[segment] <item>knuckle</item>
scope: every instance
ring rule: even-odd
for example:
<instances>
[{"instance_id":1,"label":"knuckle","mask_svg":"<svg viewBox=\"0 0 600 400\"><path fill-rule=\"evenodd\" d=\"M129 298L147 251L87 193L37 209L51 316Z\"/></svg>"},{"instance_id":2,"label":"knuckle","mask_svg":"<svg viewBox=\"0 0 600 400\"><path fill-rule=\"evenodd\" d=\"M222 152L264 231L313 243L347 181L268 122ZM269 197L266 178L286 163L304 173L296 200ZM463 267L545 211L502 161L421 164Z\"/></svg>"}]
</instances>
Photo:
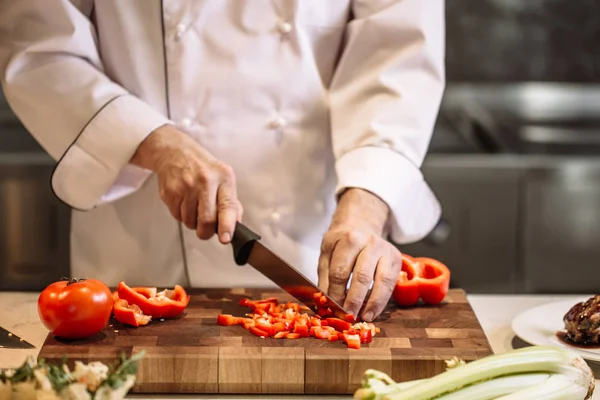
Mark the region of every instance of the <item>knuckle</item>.
<instances>
[{"instance_id":1,"label":"knuckle","mask_svg":"<svg viewBox=\"0 0 600 400\"><path fill-rule=\"evenodd\" d=\"M348 276L343 270L335 268L333 268L330 272L329 276L330 282L338 284L342 284L346 282L348 278Z\"/></svg>"},{"instance_id":2,"label":"knuckle","mask_svg":"<svg viewBox=\"0 0 600 400\"><path fill-rule=\"evenodd\" d=\"M233 181L235 178L235 174L233 169L230 165L221 163L223 164L219 164L219 170L225 181Z\"/></svg>"},{"instance_id":3,"label":"knuckle","mask_svg":"<svg viewBox=\"0 0 600 400\"><path fill-rule=\"evenodd\" d=\"M237 202L234 200L230 198L225 198L218 202L217 207L219 211L224 211L228 210L237 209Z\"/></svg>"},{"instance_id":4,"label":"knuckle","mask_svg":"<svg viewBox=\"0 0 600 400\"><path fill-rule=\"evenodd\" d=\"M361 307L363 303L363 302L358 299L354 298L350 299L349 297L346 301L350 310L359 310Z\"/></svg>"},{"instance_id":5,"label":"knuckle","mask_svg":"<svg viewBox=\"0 0 600 400\"><path fill-rule=\"evenodd\" d=\"M188 171L184 171L181 176L179 188L184 190L188 190L194 187L195 185L195 179L193 175L193 174Z\"/></svg>"},{"instance_id":6,"label":"knuckle","mask_svg":"<svg viewBox=\"0 0 600 400\"><path fill-rule=\"evenodd\" d=\"M386 287L393 287L396 283L398 277L397 274L395 274L393 270L390 270L383 274L381 280L382 285Z\"/></svg>"},{"instance_id":7,"label":"knuckle","mask_svg":"<svg viewBox=\"0 0 600 400\"><path fill-rule=\"evenodd\" d=\"M363 244L364 238L363 240L363 235L362 235L358 232L351 230L349 230L344 233L344 238L347 243L352 247L357 247Z\"/></svg>"},{"instance_id":8,"label":"knuckle","mask_svg":"<svg viewBox=\"0 0 600 400\"><path fill-rule=\"evenodd\" d=\"M372 282L373 278L371 274L366 271L357 271L356 274L356 278L357 282L363 285L368 285Z\"/></svg>"}]
</instances>

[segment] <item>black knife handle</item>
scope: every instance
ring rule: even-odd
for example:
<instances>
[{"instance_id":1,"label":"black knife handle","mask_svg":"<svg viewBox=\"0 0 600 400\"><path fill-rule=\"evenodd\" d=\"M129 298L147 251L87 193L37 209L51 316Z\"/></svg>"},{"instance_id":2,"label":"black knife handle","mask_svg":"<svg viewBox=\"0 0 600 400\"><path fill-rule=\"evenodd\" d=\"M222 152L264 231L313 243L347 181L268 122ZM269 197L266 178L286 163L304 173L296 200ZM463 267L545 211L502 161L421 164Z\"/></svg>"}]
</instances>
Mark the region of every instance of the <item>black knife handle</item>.
<instances>
[{"instance_id":1,"label":"black knife handle","mask_svg":"<svg viewBox=\"0 0 600 400\"><path fill-rule=\"evenodd\" d=\"M233 248L234 259L237 265L241 266L246 264L253 246L256 240L260 240L261 237L250 229L241 223L237 222L231 243Z\"/></svg>"}]
</instances>

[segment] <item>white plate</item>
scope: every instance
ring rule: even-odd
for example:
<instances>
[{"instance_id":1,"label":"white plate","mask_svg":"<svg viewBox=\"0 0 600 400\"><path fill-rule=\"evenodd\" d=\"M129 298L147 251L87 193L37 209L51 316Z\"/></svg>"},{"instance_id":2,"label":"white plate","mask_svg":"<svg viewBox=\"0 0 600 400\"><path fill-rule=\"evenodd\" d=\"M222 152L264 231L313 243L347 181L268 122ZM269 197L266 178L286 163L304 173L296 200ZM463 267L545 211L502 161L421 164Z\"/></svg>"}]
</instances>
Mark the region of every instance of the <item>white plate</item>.
<instances>
[{"instance_id":1,"label":"white plate","mask_svg":"<svg viewBox=\"0 0 600 400\"><path fill-rule=\"evenodd\" d=\"M519 338L532 345L552 345L567 348L576 353L586 360L600 362L600 348L596 349L587 349L570 345L564 342L557 337L557 332L564 331L563 317L569 310L572 307L580 301L585 301L592 296L588 296L573 300L573 299L541 305L527 310L518 315L512 322L512 328L514 332Z\"/></svg>"}]
</instances>

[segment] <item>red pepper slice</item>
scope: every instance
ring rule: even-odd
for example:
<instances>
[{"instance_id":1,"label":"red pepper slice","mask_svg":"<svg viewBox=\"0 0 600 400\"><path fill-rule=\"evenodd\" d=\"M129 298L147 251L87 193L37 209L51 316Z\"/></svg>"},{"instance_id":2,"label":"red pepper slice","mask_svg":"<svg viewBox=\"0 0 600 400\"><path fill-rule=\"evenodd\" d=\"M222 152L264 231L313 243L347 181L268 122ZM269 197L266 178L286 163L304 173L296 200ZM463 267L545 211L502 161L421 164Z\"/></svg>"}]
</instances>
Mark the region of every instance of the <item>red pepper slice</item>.
<instances>
[{"instance_id":1,"label":"red pepper slice","mask_svg":"<svg viewBox=\"0 0 600 400\"><path fill-rule=\"evenodd\" d=\"M119 322L136 327L146 325L150 322L152 317L144 314L140 308L140 307L134 304L129 305L127 301L123 299L117 299L113 306L113 313L115 317Z\"/></svg>"},{"instance_id":2,"label":"red pepper slice","mask_svg":"<svg viewBox=\"0 0 600 400\"><path fill-rule=\"evenodd\" d=\"M276 339L286 338L289 333L288 331L280 331L282 332L277 332L274 336L275 340Z\"/></svg>"},{"instance_id":3,"label":"red pepper slice","mask_svg":"<svg viewBox=\"0 0 600 400\"><path fill-rule=\"evenodd\" d=\"M334 318L326 318L327 325L332 327L336 330L342 332L345 330L347 330L351 329L351 325L350 322L344 321L340 319Z\"/></svg>"},{"instance_id":4,"label":"red pepper slice","mask_svg":"<svg viewBox=\"0 0 600 400\"><path fill-rule=\"evenodd\" d=\"M360 335L356 334L351 334L349 335L343 335L345 336L345 340L348 348L356 349L360 349L361 345Z\"/></svg>"},{"instance_id":5,"label":"red pepper slice","mask_svg":"<svg viewBox=\"0 0 600 400\"><path fill-rule=\"evenodd\" d=\"M297 333L288 333L286 336L287 339L296 339L300 337L301 336Z\"/></svg>"},{"instance_id":6,"label":"red pepper slice","mask_svg":"<svg viewBox=\"0 0 600 400\"><path fill-rule=\"evenodd\" d=\"M140 292L128 286L124 282L120 282L118 286L118 294L119 298L127 300L129 304L134 304L140 307L144 314L152 316L154 318L174 318L182 313L189 303L190 297L181 286L175 285L174 290L165 290L151 297L146 297L147 294L151 294L155 288L145 288Z\"/></svg>"},{"instance_id":7,"label":"red pepper slice","mask_svg":"<svg viewBox=\"0 0 600 400\"><path fill-rule=\"evenodd\" d=\"M314 332L314 336L319 339L329 339L330 335L331 337L331 332L327 330L325 330L319 327L313 327L316 328Z\"/></svg>"},{"instance_id":8,"label":"red pepper slice","mask_svg":"<svg viewBox=\"0 0 600 400\"><path fill-rule=\"evenodd\" d=\"M223 326L232 326L241 324L242 320L241 318L235 317L233 315L225 314L219 314L217 318L217 324Z\"/></svg>"},{"instance_id":9,"label":"red pepper slice","mask_svg":"<svg viewBox=\"0 0 600 400\"><path fill-rule=\"evenodd\" d=\"M249 328L249 331L253 334L257 336L265 338L269 336L268 333L256 327L253 326Z\"/></svg>"}]
</instances>

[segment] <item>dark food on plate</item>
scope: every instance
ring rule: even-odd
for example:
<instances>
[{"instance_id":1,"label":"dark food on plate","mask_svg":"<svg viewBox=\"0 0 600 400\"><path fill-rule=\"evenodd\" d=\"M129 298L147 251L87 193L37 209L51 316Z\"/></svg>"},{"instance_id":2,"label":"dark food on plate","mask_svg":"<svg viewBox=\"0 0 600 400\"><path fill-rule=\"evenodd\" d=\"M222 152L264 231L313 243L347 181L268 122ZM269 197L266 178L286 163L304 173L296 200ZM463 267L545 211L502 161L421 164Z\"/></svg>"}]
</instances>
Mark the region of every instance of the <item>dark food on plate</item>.
<instances>
[{"instance_id":1,"label":"dark food on plate","mask_svg":"<svg viewBox=\"0 0 600 400\"><path fill-rule=\"evenodd\" d=\"M600 344L600 295L595 295L586 301L575 304L565 315L563 319L566 331L566 339L574 343L582 345L596 345Z\"/></svg>"}]
</instances>

